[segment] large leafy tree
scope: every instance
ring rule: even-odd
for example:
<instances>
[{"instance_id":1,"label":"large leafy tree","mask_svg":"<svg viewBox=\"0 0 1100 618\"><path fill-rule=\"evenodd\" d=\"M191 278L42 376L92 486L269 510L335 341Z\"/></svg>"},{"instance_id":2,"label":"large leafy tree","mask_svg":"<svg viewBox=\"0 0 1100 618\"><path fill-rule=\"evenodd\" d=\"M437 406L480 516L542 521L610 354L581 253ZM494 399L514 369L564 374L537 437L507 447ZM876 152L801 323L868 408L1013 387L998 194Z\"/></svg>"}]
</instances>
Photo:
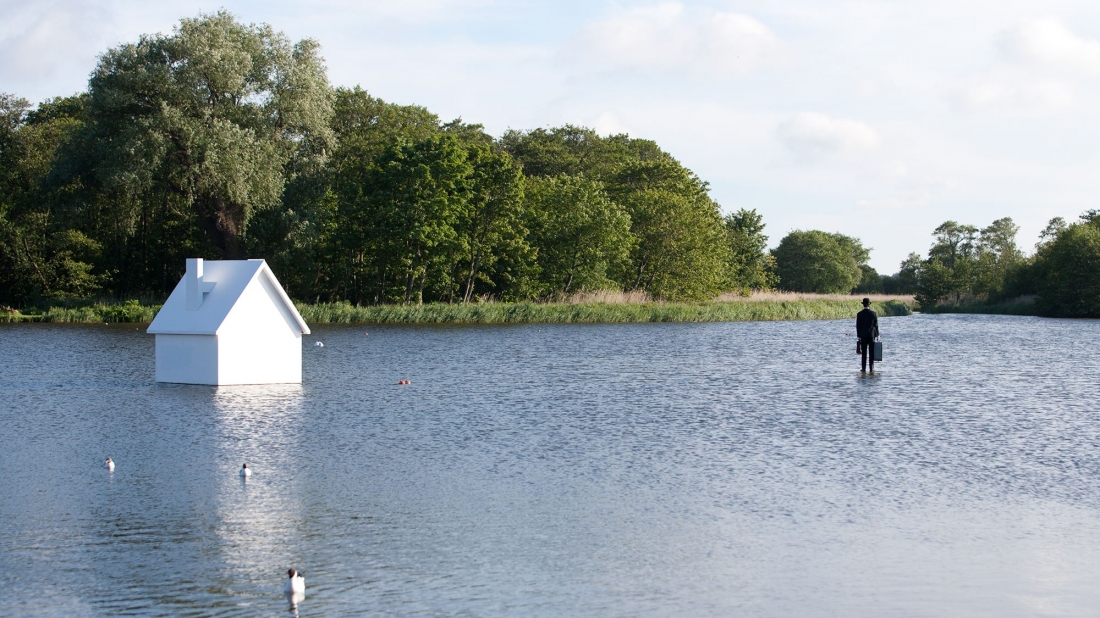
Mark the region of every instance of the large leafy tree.
<instances>
[{"instance_id":1,"label":"large leafy tree","mask_svg":"<svg viewBox=\"0 0 1100 618\"><path fill-rule=\"evenodd\" d=\"M974 292L988 296L997 296L1002 292L1007 276L1023 258L1022 252L1017 248L1016 239L1019 228L1010 217L1005 217L994 221L979 232L979 245L973 287Z\"/></svg>"},{"instance_id":2,"label":"large leafy tree","mask_svg":"<svg viewBox=\"0 0 1100 618\"><path fill-rule=\"evenodd\" d=\"M521 170L506 153L481 144L468 146L468 157L471 167L468 199L456 225L459 241L459 258L453 263L462 270L455 274L455 282L461 285L461 300L466 303L474 299L480 288L487 293L510 298L523 297L528 289L530 268L534 253L528 242L524 208L524 180Z\"/></svg>"},{"instance_id":3,"label":"large leafy tree","mask_svg":"<svg viewBox=\"0 0 1100 618\"><path fill-rule=\"evenodd\" d=\"M783 238L773 253L775 259L780 289L801 292L826 293L850 293L860 282L863 272L860 267L866 261L869 251L863 247L858 240L841 234L831 234L816 230L792 232Z\"/></svg>"},{"instance_id":4,"label":"large leafy tree","mask_svg":"<svg viewBox=\"0 0 1100 618\"><path fill-rule=\"evenodd\" d=\"M80 221L58 205L59 197L48 181L59 149L80 126L81 97L48 100L32 110L26 101L10 95L0 94L0 302L23 305L43 301L65 300L84 297L99 290L104 277L93 270L102 246L81 229Z\"/></svg>"},{"instance_id":5,"label":"large leafy tree","mask_svg":"<svg viewBox=\"0 0 1100 618\"><path fill-rule=\"evenodd\" d=\"M923 307L933 307L942 299L956 292L957 288L953 272L940 258L936 257L923 264L920 272L919 285L915 297L919 305Z\"/></svg>"},{"instance_id":6,"label":"large leafy tree","mask_svg":"<svg viewBox=\"0 0 1100 618\"><path fill-rule=\"evenodd\" d=\"M347 257L348 270L344 284L346 297L359 302L423 302L425 288L450 295L455 284L453 263L460 240L456 225L467 206L472 169L466 152L453 137L443 134L417 142L398 139L368 166L349 167L342 172L339 182L339 242Z\"/></svg>"},{"instance_id":7,"label":"large leafy tree","mask_svg":"<svg viewBox=\"0 0 1100 618\"><path fill-rule=\"evenodd\" d=\"M1038 295L1037 301L1040 309L1045 314L1054 316L1100 318L1100 219L1087 212L1080 222L1059 228L1048 241L1040 246L1035 259L1035 283Z\"/></svg>"},{"instance_id":8,"label":"large leafy tree","mask_svg":"<svg viewBox=\"0 0 1100 618\"><path fill-rule=\"evenodd\" d=\"M626 288L646 290L652 297L673 300L701 300L710 298L721 292L726 284L727 248L722 218L713 202L703 196L687 197L680 193L659 189L650 189L633 193L624 200L632 224L631 231L636 241L628 270L622 278Z\"/></svg>"},{"instance_id":9,"label":"large leafy tree","mask_svg":"<svg viewBox=\"0 0 1100 618\"><path fill-rule=\"evenodd\" d=\"M626 135L600 136L591 130L567 125L559 128L507 133L501 139L502 146L520 163L528 176L548 178L575 177L598 181L611 201L625 209L631 220L630 233L634 240L629 263L609 272L615 287L644 290L655 297L669 299L700 299L714 296L729 286L730 247L718 205L708 196L708 185L649 140L633 139Z\"/></svg>"},{"instance_id":10,"label":"large leafy tree","mask_svg":"<svg viewBox=\"0 0 1100 618\"><path fill-rule=\"evenodd\" d=\"M353 237L366 241L356 230L361 223L339 218L348 212L346 206L341 210L340 200L353 199L362 190L368 171L378 157L400 139L417 144L441 132L439 118L423 107L397 105L372 96L361 88L335 88L331 126L337 142L323 165L300 173L288 182L283 194L281 207L257 213L250 223L249 246L252 254L268 257L289 292L299 298L330 300L340 298L371 299L373 295L364 293L361 287L365 255L363 246L349 248L344 241ZM359 291L348 296L348 285Z\"/></svg>"},{"instance_id":11,"label":"large leafy tree","mask_svg":"<svg viewBox=\"0 0 1100 618\"><path fill-rule=\"evenodd\" d=\"M728 266L729 287L746 293L752 290L764 290L774 288L777 278L775 272L775 258L767 252L768 237L763 233L765 226L762 215L753 210L741 209L726 216L724 223L729 250L728 257L729 261Z\"/></svg>"},{"instance_id":12,"label":"large leafy tree","mask_svg":"<svg viewBox=\"0 0 1100 618\"><path fill-rule=\"evenodd\" d=\"M609 199L598 181L564 175L559 177L528 179L526 193L527 211L533 244L538 252L538 262L541 269L539 295L546 297L559 297L581 291L616 287L612 276L628 263L633 238L630 233L630 217L622 207Z\"/></svg>"},{"instance_id":13,"label":"large leafy tree","mask_svg":"<svg viewBox=\"0 0 1100 618\"><path fill-rule=\"evenodd\" d=\"M113 192L121 209L115 214L132 225L137 222L140 204L150 202L188 211L205 233L218 254L227 258L242 258L246 252L243 238L253 213L278 205L287 179L325 158L332 145L331 95L317 42L307 39L294 44L267 25L241 25L226 11L182 20L172 34L144 36L137 42L112 49L102 55L89 83L90 104L87 144L97 157L97 172L106 190Z\"/></svg>"},{"instance_id":14,"label":"large leafy tree","mask_svg":"<svg viewBox=\"0 0 1100 618\"><path fill-rule=\"evenodd\" d=\"M933 232L935 241L928 254L928 263L937 262L946 270L946 282L941 287L939 274L935 277L936 285L935 290L929 289L921 291L922 298L931 298L931 291L946 291L944 297L953 295L957 303L964 294L969 294L973 288L973 280L976 274L980 247L978 238L979 230L976 226L960 224L954 221L947 221L936 228Z\"/></svg>"},{"instance_id":15,"label":"large leafy tree","mask_svg":"<svg viewBox=\"0 0 1100 618\"><path fill-rule=\"evenodd\" d=\"M607 188L613 199L624 206L631 219L631 232L635 240L629 269L619 278L624 288L645 290L653 297L674 300L698 300L712 297L725 288L728 251L725 230L718 205L709 198L705 184L671 157L661 151L651 142L633 139L628 145L635 158L624 163Z\"/></svg>"}]
</instances>

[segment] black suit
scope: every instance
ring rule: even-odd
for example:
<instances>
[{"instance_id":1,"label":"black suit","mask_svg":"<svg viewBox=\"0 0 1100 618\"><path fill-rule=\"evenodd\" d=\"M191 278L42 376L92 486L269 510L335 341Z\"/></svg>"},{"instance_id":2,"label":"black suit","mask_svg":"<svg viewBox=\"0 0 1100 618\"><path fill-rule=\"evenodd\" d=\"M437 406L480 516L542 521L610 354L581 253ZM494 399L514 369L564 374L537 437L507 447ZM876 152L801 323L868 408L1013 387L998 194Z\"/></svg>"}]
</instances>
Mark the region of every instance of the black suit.
<instances>
[{"instance_id":1,"label":"black suit","mask_svg":"<svg viewBox=\"0 0 1100 618\"><path fill-rule=\"evenodd\" d=\"M861 371L866 371L868 362L868 356L870 356L870 369L873 373L874 363L873 345L875 338L879 336L877 314L868 307L866 307L857 314L856 327L858 340L857 347L861 356Z\"/></svg>"}]
</instances>

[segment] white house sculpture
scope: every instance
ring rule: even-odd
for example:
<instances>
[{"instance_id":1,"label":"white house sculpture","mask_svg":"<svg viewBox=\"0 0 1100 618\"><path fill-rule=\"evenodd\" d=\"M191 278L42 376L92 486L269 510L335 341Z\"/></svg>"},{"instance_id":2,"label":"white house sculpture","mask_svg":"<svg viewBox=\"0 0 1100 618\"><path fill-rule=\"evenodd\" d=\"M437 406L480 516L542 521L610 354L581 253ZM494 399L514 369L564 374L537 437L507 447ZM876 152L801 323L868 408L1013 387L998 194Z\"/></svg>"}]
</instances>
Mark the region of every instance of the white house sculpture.
<instances>
[{"instance_id":1,"label":"white house sculpture","mask_svg":"<svg viewBox=\"0 0 1100 618\"><path fill-rule=\"evenodd\" d=\"M276 383L301 383L302 336L310 330L264 260L230 260L205 262L200 258L188 258L185 273L146 332L156 335L156 381L161 382L218 385Z\"/></svg>"}]
</instances>

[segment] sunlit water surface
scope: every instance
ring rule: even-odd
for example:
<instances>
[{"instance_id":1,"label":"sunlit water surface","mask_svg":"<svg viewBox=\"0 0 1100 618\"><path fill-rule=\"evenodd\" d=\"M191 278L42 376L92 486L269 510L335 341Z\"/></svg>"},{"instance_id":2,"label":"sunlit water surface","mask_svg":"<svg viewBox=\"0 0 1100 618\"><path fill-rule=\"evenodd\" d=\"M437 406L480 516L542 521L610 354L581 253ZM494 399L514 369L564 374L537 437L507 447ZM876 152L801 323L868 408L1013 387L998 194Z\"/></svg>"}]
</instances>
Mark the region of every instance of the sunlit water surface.
<instances>
[{"instance_id":1,"label":"sunlit water surface","mask_svg":"<svg viewBox=\"0 0 1100 618\"><path fill-rule=\"evenodd\" d=\"M1100 610L1100 433L1096 393L1100 374L1100 322L983 316L916 316L881 320L887 358L874 377L860 377L849 322L375 328L319 326L306 340L302 386L209 387L154 383L153 338L130 326L0 326L0 429L0 588L7 615L80 616L287 616L281 583L290 565L306 573L307 598L297 607L302 616L1095 616ZM256 472L246 483L236 473L244 461ZM113 474L100 467L107 455L118 463Z\"/></svg>"}]
</instances>

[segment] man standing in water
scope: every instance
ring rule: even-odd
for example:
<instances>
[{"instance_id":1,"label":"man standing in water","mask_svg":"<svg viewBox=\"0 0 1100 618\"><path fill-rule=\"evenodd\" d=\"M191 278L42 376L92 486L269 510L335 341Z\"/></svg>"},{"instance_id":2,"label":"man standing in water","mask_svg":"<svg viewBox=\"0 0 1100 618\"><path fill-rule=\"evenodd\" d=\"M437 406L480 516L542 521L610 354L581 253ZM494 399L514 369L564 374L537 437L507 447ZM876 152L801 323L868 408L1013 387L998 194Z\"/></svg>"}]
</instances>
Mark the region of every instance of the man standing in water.
<instances>
[{"instance_id":1,"label":"man standing in water","mask_svg":"<svg viewBox=\"0 0 1100 618\"><path fill-rule=\"evenodd\" d=\"M857 315L856 325L857 341L857 353L861 354L861 372L867 372L868 357L870 357L870 372L874 373L874 339L879 336L877 314L869 308L870 302L869 298L863 298L862 303L864 307Z\"/></svg>"}]
</instances>

